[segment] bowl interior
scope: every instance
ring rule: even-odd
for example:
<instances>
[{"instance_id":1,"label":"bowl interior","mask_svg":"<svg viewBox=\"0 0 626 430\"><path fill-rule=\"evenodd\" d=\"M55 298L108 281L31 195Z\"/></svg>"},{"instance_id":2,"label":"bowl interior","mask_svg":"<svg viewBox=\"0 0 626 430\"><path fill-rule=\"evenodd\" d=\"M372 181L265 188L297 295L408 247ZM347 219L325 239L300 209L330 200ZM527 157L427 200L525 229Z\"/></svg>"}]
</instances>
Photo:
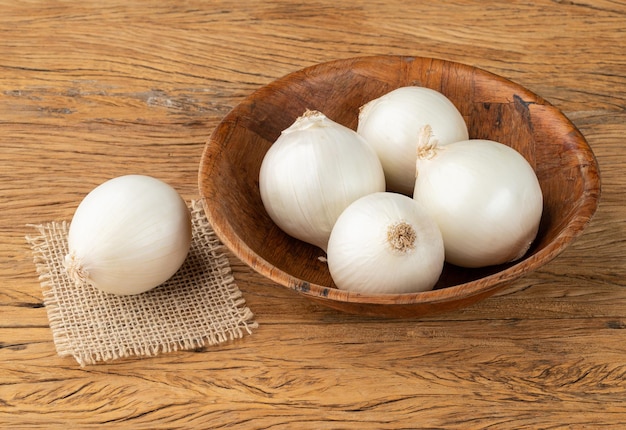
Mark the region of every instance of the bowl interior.
<instances>
[{"instance_id":1,"label":"bowl interior","mask_svg":"<svg viewBox=\"0 0 626 430\"><path fill-rule=\"evenodd\" d=\"M470 66L431 58L383 56L355 58L325 63L295 72L259 89L232 110L215 129L206 146L200 166L199 185L209 220L220 238L237 256L257 271L282 285L328 301L389 304L427 302L436 303L479 295L542 265L556 256L586 226L597 206L600 189L598 170L594 156L583 136L560 111L533 93L503 78ZM408 85L424 86L440 91L456 105L466 120L471 138L492 139L511 146L524 155L536 171L544 196L544 211L537 239L525 257L515 263L479 269L468 269L447 265L434 291L397 295L366 295L336 290L326 265L319 257L324 255L323 250L287 236L269 218L260 199L258 180L260 166L266 152L282 131L307 109L319 110L335 121L356 130L359 106L396 88Z\"/></svg>"}]
</instances>

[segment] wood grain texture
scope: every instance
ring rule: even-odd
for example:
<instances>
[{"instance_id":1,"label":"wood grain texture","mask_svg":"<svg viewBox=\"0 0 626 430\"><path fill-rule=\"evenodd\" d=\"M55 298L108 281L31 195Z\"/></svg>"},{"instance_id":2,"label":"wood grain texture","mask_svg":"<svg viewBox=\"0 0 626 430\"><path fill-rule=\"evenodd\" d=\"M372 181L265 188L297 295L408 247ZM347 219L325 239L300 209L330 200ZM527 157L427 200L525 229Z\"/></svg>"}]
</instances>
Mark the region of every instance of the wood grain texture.
<instances>
[{"instance_id":1,"label":"wood grain texture","mask_svg":"<svg viewBox=\"0 0 626 430\"><path fill-rule=\"evenodd\" d=\"M624 208L626 155L623 145L626 128L626 3L608 0L509 2L459 0L454 2L355 1L344 4L333 1L194 1L162 3L111 0L111 2L0 2L0 334L0 428L82 428L104 424L112 428L367 428L378 429L425 428L622 428L626 422L626 212ZM260 326L252 336L217 347L81 368L72 359L57 357L25 235L30 232L26 224L69 219L83 195L105 180L128 172L154 175L174 185L187 200L197 197L197 169L206 139L224 115L252 91L292 71L324 61L374 54L417 55L462 62L500 74L532 90L563 111L587 138L599 161L603 184L601 205L585 234L550 264L518 281L515 287L465 309L419 320L382 321L332 311L276 286L230 256L235 277Z\"/></svg>"}]
</instances>

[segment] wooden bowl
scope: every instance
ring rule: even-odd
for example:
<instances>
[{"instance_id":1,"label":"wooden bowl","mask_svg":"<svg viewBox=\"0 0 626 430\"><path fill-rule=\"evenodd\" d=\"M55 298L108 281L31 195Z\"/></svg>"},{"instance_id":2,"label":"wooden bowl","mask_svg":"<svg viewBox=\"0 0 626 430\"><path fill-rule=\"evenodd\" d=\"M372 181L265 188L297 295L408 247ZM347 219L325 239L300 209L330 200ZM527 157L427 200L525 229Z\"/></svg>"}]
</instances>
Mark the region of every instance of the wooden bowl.
<instances>
[{"instance_id":1,"label":"wooden bowl","mask_svg":"<svg viewBox=\"0 0 626 430\"><path fill-rule=\"evenodd\" d=\"M217 235L231 251L250 267L279 284L324 305L351 313L388 317L418 317L462 307L487 297L556 257L583 231L597 208L600 192L599 169L592 150L576 127L556 108L538 96L511 81L475 67L431 58L388 56L375 56L334 61L314 66L292 73L257 90L232 110L214 130L204 150L199 171L199 187L207 216ZM319 110L335 121L356 129L359 106L396 88L408 85L424 86L440 91L456 105L466 120L471 138L487 138L507 144L522 153L535 169L544 195L544 211L537 239L525 257L515 263L478 269L468 269L446 265L438 283L432 291L407 294L361 294L338 290L333 283L326 264L318 258L325 254L318 248L290 237L281 231L268 216L261 201L258 181L260 165L266 152L282 131L307 109Z\"/></svg>"}]
</instances>

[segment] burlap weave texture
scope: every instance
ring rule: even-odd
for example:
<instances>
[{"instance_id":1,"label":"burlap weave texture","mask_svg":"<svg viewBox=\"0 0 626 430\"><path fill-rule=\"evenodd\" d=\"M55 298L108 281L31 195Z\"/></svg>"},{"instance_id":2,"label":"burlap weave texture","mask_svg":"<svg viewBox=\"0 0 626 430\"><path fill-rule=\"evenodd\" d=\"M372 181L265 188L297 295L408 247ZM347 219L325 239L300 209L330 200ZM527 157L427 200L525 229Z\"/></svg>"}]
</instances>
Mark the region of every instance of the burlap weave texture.
<instances>
[{"instance_id":1,"label":"burlap weave texture","mask_svg":"<svg viewBox=\"0 0 626 430\"><path fill-rule=\"evenodd\" d=\"M66 222L52 222L35 226L38 234L27 236L42 288L44 301L56 349L60 356L72 356L82 366L133 356L151 356L166 352L199 348L243 337L257 327L252 314L233 278L225 250L207 220L200 201L192 201L191 206L193 240L189 254L184 264L170 280L153 290L135 296L120 296L104 293L88 285L77 287L67 274L62 263L67 252L67 234L70 225Z\"/></svg>"}]
</instances>

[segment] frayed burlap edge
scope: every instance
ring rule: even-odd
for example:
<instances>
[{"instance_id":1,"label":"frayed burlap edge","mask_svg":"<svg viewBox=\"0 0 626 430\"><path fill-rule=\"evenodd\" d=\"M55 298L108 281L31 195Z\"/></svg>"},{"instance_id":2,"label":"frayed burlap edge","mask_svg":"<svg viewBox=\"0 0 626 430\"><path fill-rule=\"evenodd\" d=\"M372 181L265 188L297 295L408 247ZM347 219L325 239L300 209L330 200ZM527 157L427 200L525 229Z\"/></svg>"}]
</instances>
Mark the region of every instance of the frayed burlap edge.
<instances>
[{"instance_id":1,"label":"frayed burlap edge","mask_svg":"<svg viewBox=\"0 0 626 430\"><path fill-rule=\"evenodd\" d=\"M206 218L201 201L193 200L190 206L193 228L193 239L189 256L179 271L164 284L146 293L134 296L119 296L103 293L88 285L77 287L64 271L63 260L67 252L67 236L69 224L64 221L29 226L37 230L38 235L27 235L26 239L31 248L57 353L61 356L72 356L82 366L133 356L153 356L163 353L201 348L241 338L258 326L234 280L225 250Z\"/></svg>"}]
</instances>

